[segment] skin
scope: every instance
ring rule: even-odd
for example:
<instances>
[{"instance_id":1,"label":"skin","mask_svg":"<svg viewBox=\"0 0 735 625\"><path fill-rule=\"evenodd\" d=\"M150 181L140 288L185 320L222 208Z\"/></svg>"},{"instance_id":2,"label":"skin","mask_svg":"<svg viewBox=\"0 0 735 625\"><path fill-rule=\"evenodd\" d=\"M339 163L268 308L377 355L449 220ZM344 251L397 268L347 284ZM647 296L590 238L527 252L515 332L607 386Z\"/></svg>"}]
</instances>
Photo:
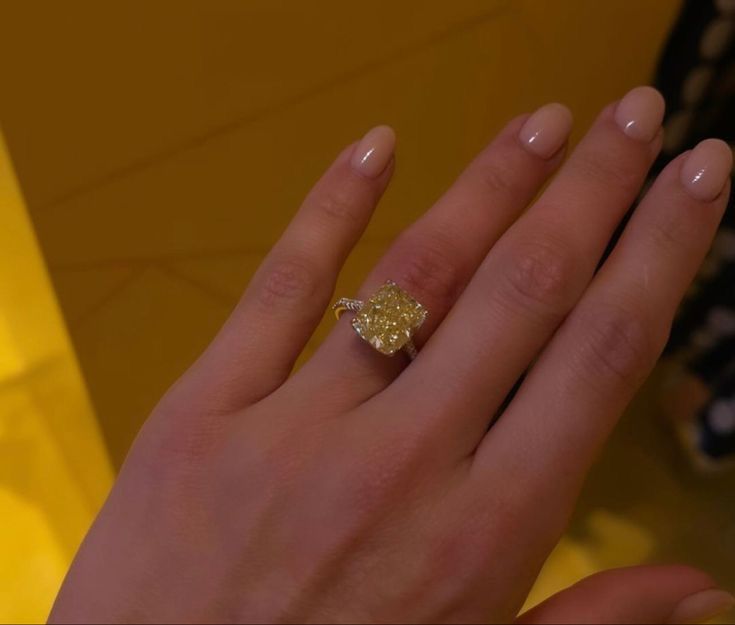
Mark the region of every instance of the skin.
<instances>
[{"instance_id":1,"label":"skin","mask_svg":"<svg viewBox=\"0 0 735 625\"><path fill-rule=\"evenodd\" d=\"M661 145L661 135L643 142L621 132L610 104L563 166L563 150L546 159L525 150L517 138L526 116L512 120L437 203L399 237L367 279L359 297L367 296L389 277L426 305L431 315L416 337L421 353L409 367L403 357L385 358L358 339L344 317L311 360L291 377L292 365L331 301L336 275L367 223L392 174L392 161L379 175L366 176L350 164L354 145L347 148L318 182L253 279L239 304L210 347L159 403L134 444L108 500L78 554L53 609L50 622L509 622L515 619L540 568L566 526L586 473L614 424L662 351L675 309L704 256L726 205L729 187L709 202L690 195L681 180L682 157L673 161L650 188L602 269L594 271L618 222L632 204ZM685 566L631 568L603 573L564 592L522 617L522 622L665 622L684 598L715 585L706 574ZM530 373L496 425L487 427L512 385L533 362ZM560 168L554 180L526 211L541 186Z\"/></svg>"}]
</instances>

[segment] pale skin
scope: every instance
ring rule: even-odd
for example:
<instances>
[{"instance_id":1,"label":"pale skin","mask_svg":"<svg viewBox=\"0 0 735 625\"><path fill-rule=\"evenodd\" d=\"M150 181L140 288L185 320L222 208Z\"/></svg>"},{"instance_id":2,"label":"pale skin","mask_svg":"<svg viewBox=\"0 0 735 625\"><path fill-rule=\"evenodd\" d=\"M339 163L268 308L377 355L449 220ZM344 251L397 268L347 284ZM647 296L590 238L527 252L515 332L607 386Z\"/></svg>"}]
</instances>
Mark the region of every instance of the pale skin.
<instances>
[{"instance_id":1,"label":"pale skin","mask_svg":"<svg viewBox=\"0 0 735 625\"><path fill-rule=\"evenodd\" d=\"M564 160L569 114L560 107L512 120L435 205L398 237L356 295L364 299L390 278L426 306L431 314L414 339L420 351L416 360L380 355L354 333L346 314L309 362L291 376L293 364L332 300L336 275L363 231L394 170L392 131L381 127L343 152L313 189L252 280L235 311L204 354L161 400L136 440L110 496L78 554L52 611L51 622L459 622L691 622L727 610L729 598L706 573L681 565L635 567L598 574L519 617L520 610L539 569L565 529L587 471L624 408L657 361L677 307L712 241L729 193L729 150L714 140L671 162L644 196L609 258L595 271L617 224L636 198L661 145L662 99L646 88L606 107L576 149ZM492 428L490 422L512 385L531 366L520 390ZM555 180L533 200L551 176Z\"/></svg>"}]
</instances>

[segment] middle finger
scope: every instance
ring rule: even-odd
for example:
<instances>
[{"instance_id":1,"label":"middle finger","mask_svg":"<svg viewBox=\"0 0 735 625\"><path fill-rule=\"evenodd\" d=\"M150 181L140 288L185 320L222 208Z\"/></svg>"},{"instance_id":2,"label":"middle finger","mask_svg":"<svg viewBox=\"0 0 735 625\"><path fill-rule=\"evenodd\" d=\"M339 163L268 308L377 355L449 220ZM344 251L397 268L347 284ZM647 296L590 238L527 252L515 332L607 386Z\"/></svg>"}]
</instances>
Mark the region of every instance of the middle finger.
<instances>
[{"instance_id":1,"label":"middle finger","mask_svg":"<svg viewBox=\"0 0 735 625\"><path fill-rule=\"evenodd\" d=\"M605 109L541 198L516 222L492 249L448 317L413 364L387 392L408 393L413 402L405 417L423 421L422 428L433 428L457 442L460 454L471 452L488 425L489 418L585 290L617 224L635 198L661 145L660 127L664 111L663 97L651 87L639 87L628 93L620 102Z\"/></svg>"}]
</instances>

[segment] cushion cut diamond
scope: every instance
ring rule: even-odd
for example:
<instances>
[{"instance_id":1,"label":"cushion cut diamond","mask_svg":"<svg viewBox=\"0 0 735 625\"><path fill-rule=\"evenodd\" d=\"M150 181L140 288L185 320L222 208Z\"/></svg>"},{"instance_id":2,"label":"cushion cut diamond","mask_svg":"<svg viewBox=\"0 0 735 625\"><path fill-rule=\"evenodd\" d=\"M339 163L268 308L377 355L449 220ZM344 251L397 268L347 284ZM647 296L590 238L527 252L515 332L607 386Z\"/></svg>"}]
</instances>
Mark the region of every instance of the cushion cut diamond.
<instances>
[{"instance_id":1,"label":"cushion cut diamond","mask_svg":"<svg viewBox=\"0 0 735 625\"><path fill-rule=\"evenodd\" d=\"M426 309L392 281L388 281L369 299L365 303L352 321L352 326L361 337L383 354L392 355L406 345L414 333L424 321L427 315Z\"/></svg>"}]
</instances>

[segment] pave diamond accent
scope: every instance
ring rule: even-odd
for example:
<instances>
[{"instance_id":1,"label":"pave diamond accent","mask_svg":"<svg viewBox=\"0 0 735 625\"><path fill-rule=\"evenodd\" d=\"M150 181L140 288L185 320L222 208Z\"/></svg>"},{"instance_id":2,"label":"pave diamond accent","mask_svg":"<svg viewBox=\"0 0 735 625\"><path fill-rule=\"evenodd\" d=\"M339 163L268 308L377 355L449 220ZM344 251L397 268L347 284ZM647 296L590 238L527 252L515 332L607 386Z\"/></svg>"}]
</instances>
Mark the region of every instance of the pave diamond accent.
<instances>
[{"instance_id":1,"label":"pave diamond accent","mask_svg":"<svg viewBox=\"0 0 735 625\"><path fill-rule=\"evenodd\" d=\"M384 354L391 355L395 353L407 344L416 330L421 326L427 316L427 312L425 308L392 281L387 281L371 298L367 300L352 321L352 325L358 335L371 344L375 349Z\"/></svg>"}]
</instances>

